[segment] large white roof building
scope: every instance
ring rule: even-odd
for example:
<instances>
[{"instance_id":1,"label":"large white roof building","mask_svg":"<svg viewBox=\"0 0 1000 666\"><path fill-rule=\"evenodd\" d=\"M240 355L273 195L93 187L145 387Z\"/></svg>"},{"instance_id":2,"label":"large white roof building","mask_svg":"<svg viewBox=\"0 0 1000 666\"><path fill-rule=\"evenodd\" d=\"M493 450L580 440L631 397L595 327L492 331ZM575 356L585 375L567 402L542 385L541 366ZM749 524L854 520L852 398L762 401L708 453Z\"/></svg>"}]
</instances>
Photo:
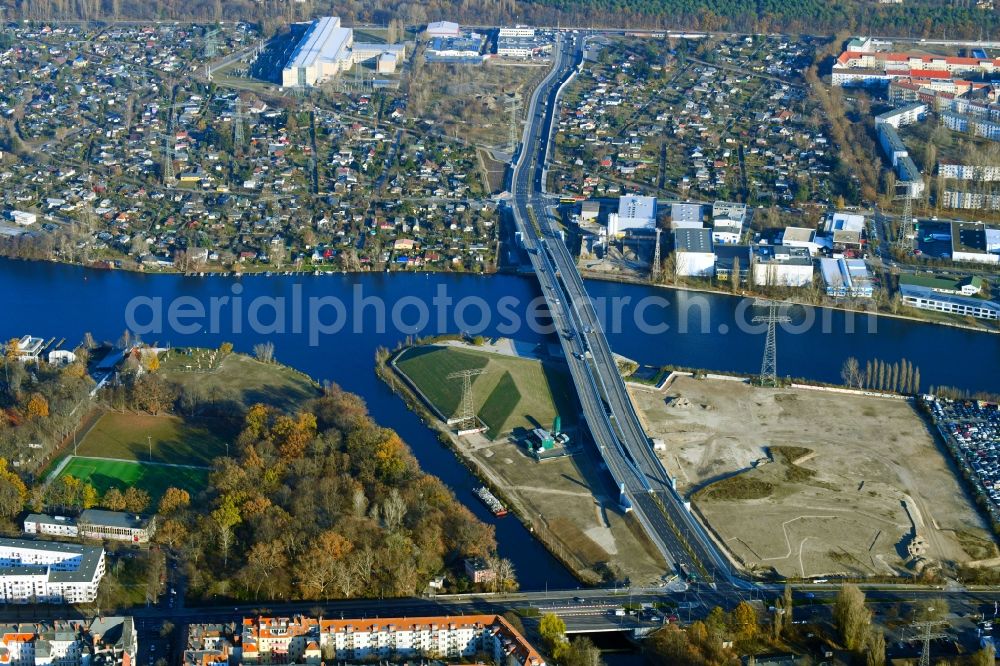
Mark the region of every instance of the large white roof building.
<instances>
[{"instance_id":1,"label":"large white roof building","mask_svg":"<svg viewBox=\"0 0 1000 666\"><path fill-rule=\"evenodd\" d=\"M620 197L618 212L608 215L608 236L615 236L619 235L630 229L644 229L651 230L656 228L657 202L656 197L632 195Z\"/></svg>"},{"instance_id":2,"label":"large white roof building","mask_svg":"<svg viewBox=\"0 0 1000 666\"><path fill-rule=\"evenodd\" d=\"M301 87L312 86L351 68L355 63L373 59L378 59L387 54L394 56L398 65L405 55L405 46L399 45L354 43L353 29L342 27L339 17L328 16L315 19L307 29L282 71L282 86L287 87ZM388 68L386 62L379 62L383 71Z\"/></svg>"}]
</instances>

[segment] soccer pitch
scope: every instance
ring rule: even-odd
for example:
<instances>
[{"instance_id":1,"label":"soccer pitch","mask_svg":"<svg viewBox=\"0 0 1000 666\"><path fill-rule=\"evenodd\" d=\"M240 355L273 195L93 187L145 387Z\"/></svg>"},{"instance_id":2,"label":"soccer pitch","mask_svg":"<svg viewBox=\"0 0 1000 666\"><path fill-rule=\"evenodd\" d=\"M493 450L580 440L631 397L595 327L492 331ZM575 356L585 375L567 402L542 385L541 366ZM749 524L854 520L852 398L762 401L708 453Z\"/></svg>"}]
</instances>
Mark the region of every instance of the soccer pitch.
<instances>
[{"instance_id":1,"label":"soccer pitch","mask_svg":"<svg viewBox=\"0 0 1000 666\"><path fill-rule=\"evenodd\" d=\"M168 487L177 487L188 491L193 495L205 488L207 484L209 470L121 460L110 460L73 456L58 476L71 476L90 483L102 494L112 487L117 487L123 491L130 486L136 486L148 492L154 506Z\"/></svg>"}]
</instances>

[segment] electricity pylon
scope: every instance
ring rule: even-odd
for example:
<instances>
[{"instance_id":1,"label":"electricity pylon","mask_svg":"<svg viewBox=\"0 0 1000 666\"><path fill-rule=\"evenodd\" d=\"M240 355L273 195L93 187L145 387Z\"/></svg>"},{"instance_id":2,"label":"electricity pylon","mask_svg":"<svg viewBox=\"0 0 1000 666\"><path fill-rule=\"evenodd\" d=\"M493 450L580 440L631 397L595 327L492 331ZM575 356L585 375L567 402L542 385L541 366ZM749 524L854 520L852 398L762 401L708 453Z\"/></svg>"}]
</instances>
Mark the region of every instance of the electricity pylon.
<instances>
[{"instance_id":1,"label":"electricity pylon","mask_svg":"<svg viewBox=\"0 0 1000 666\"><path fill-rule=\"evenodd\" d=\"M930 653L931 641L937 639L946 638L947 634L940 631L936 631L937 627L948 624L943 620L932 620L928 621L916 622L909 626L914 632L908 642L914 642L919 641L923 644L919 660L919 666L930 666Z\"/></svg>"},{"instance_id":2,"label":"electricity pylon","mask_svg":"<svg viewBox=\"0 0 1000 666\"><path fill-rule=\"evenodd\" d=\"M243 122L245 118L242 99L237 97L235 108L235 112L233 116L234 128L234 148L242 148L245 141L244 126Z\"/></svg>"},{"instance_id":3,"label":"electricity pylon","mask_svg":"<svg viewBox=\"0 0 1000 666\"><path fill-rule=\"evenodd\" d=\"M909 253L913 251L915 242L915 234L912 207L913 194L910 182L906 182L899 185L904 189L902 195L898 197L903 200L903 213L899 223L898 230L894 245L905 253Z\"/></svg>"},{"instance_id":4,"label":"electricity pylon","mask_svg":"<svg viewBox=\"0 0 1000 666\"><path fill-rule=\"evenodd\" d=\"M486 369L471 369L454 372L446 376L449 379L457 379L461 378L463 383L461 404L459 410L458 417L452 420L459 431L464 430L470 430L476 428L478 424L476 419L472 391L472 377L485 374Z\"/></svg>"},{"instance_id":5,"label":"electricity pylon","mask_svg":"<svg viewBox=\"0 0 1000 666\"><path fill-rule=\"evenodd\" d=\"M172 142L169 137L164 137L164 153L163 178L165 182L175 180L174 166L173 161L173 147Z\"/></svg>"},{"instance_id":6,"label":"electricity pylon","mask_svg":"<svg viewBox=\"0 0 1000 666\"><path fill-rule=\"evenodd\" d=\"M777 314L779 302L760 298L754 300L754 307L768 307L768 314L764 316L754 316L752 323L767 323L767 334L760 376L760 382L762 386L777 386L776 357L776 324L791 322L791 317Z\"/></svg>"},{"instance_id":7,"label":"electricity pylon","mask_svg":"<svg viewBox=\"0 0 1000 666\"><path fill-rule=\"evenodd\" d=\"M221 31L221 29L215 29L205 34L204 51L204 58L209 59L214 58L217 54L217 46L216 37Z\"/></svg>"},{"instance_id":8,"label":"electricity pylon","mask_svg":"<svg viewBox=\"0 0 1000 666\"><path fill-rule=\"evenodd\" d=\"M657 227L655 231L655 244L651 275L651 280L654 282L658 282L662 272L661 265L661 229Z\"/></svg>"}]
</instances>

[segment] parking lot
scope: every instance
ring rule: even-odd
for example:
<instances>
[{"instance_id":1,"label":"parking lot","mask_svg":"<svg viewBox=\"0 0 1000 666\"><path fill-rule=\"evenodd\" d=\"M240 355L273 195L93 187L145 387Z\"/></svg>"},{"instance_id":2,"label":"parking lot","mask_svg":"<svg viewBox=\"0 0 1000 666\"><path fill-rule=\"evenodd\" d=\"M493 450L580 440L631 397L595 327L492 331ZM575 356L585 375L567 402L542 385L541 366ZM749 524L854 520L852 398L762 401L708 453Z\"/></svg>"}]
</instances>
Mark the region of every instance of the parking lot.
<instances>
[{"instance_id":1,"label":"parking lot","mask_svg":"<svg viewBox=\"0 0 1000 666\"><path fill-rule=\"evenodd\" d=\"M977 500L989 513L993 524L1000 522L1000 449L1000 407L994 403L972 400L951 400L933 397L924 401L956 462L970 481Z\"/></svg>"}]
</instances>

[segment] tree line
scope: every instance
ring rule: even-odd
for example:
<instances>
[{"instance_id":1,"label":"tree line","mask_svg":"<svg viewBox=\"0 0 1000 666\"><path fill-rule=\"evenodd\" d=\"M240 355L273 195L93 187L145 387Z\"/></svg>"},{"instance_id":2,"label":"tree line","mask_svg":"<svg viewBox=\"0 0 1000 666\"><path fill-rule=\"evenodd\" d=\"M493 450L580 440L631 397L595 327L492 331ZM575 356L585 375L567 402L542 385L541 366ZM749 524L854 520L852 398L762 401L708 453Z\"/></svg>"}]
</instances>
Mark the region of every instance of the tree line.
<instances>
[{"instance_id":1,"label":"tree line","mask_svg":"<svg viewBox=\"0 0 1000 666\"><path fill-rule=\"evenodd\" d=\"M38 19L109 20L182 20L203 21L238 20L258 23L268 35L287 23L324 14L334 14L358 22L388 25L395 18L409 25L420 25L432 20L447 19L475 25L513 22L603 27L668 28L718 31L831 33L844 29L856 32L918 37L980 38L994 34L1000 29L1000 18L995 11L977 8L971 0L942 3L920 0L902 4L876 5L860 0L847 0L835 3L813 0L791 3L778 0L572 0L538 0L518 2L511 0L433 0L417 3L407 0L348 0L336 4L330 0L304 0L295 3L282 0L15 0L6 18Z\"/></svg>"},{"instance_id":2,"label":"tree line","mask_svg":"<svg viewBox=\"0 0 1000 666\"><path fill-rule=\"evenodd\" d=\"M867 360L863 370L856 357L847 358L842 367L841 378L844 384L851 388L873 390L909 394L915 394L920 391L921 381L920 369L905 358L900 361L891 363L878 359Z\"/></svg>"}]
</instances>

